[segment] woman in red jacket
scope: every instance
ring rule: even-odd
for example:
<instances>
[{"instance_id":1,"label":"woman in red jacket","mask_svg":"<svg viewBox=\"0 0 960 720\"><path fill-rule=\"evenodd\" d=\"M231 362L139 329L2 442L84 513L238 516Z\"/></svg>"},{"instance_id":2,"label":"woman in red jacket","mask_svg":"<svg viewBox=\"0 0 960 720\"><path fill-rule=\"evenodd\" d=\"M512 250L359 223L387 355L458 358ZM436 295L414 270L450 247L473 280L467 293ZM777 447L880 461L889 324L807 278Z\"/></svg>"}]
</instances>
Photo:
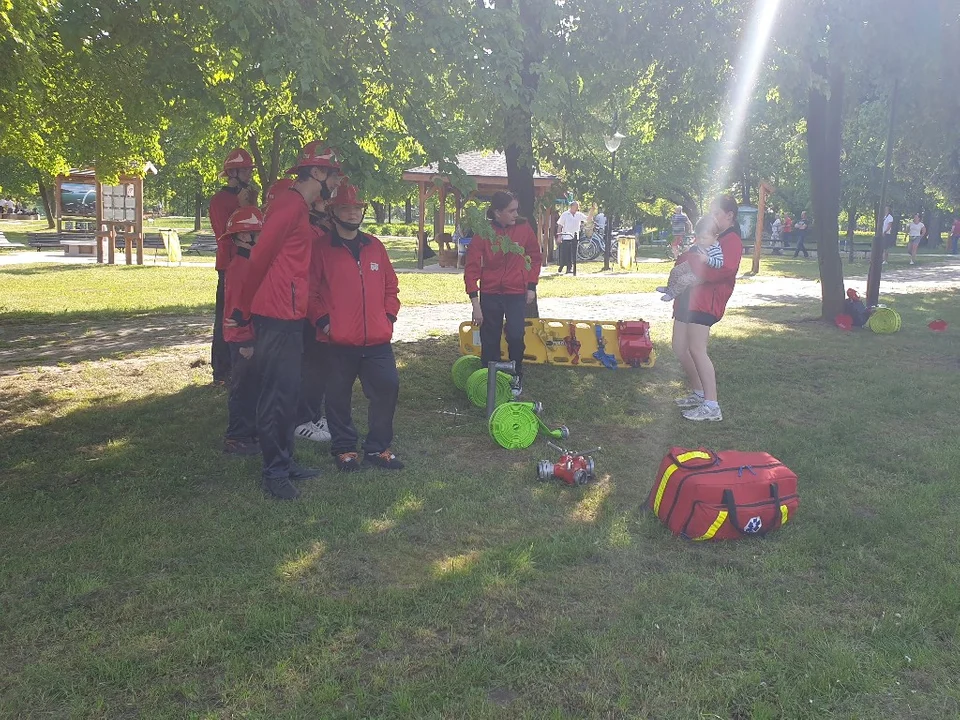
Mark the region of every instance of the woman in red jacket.
<instances>
[{"instance_id":1,"label":"woman in red jacket","mask_svg":"<svg viewBox=\"0 0 960 720\"><path fill-rule=\"evenodd\" d=\"M678 297L674 303L673 349L685 372L691 389L691 394L676 399L677 406L684 410L683 417L693 421L722 421L722 415L717 398L716 376L714 366L707 352L710 329L723 315L728 301L733 292L743 250L737 218L738 206L733 197L724 194L713 201L710 216L714 222L718 241L723 253L723 265L715 270L703 262L703 257L685 253L677 259L677 263L688 261L701 282Z\"/></svg>"},{"instance_id":2,"label":"woman in red jacket","mask_svg":"<svg viewBox=\"0 0 960 720\"><path fill-rule=\"evenodd\" d=\"M518 396L522 390L522 363L524 351L524 330L525 306L534 302L541 264L541 252L538 240L530 224L518 215L519 203L510 192L496 192L486 213L491 225L491 231L481 232L474 236L468 249L465 268L465 287L473 305L472 319L480 328L482 364L500 360L500 339L506 318L506 335L509 358L515 363L516 373L512 385L513 395Z\"/></svg>"}]
</instances>

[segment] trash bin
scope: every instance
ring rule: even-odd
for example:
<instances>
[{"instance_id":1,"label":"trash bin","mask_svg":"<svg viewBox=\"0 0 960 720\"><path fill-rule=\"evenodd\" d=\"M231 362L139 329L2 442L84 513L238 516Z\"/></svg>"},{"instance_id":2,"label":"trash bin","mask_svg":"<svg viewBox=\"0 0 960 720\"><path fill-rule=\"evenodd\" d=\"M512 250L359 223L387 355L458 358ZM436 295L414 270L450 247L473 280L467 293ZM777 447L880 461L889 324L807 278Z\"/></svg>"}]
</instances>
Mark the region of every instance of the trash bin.
<instances>
[{"instance_id":1,"label":"trash bin","mask_svg":"<svg viewBox=\"0 0 960 720\"><path fill-rule=\"evenodd\" d=\"M620 268L628 270L632 269L635 261L636 250L635 248L636 242L635 237L631 235L627 236L626 235L617 237L618 243L618 264Z\"/></svg>"}]
</instances>

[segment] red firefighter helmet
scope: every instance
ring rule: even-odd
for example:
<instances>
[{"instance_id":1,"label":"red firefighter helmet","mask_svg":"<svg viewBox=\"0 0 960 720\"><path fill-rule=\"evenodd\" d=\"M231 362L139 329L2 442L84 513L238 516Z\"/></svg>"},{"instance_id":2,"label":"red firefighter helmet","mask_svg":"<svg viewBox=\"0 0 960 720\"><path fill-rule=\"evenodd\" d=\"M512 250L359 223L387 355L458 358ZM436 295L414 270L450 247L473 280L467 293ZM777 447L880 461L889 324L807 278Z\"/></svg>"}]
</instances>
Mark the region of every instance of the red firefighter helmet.
<instances>
[{"instance_id":1,"label":"red firefighter helmet","mask_svg":"<svg viewBox=\"0 0 960 720\"><path fill-rule=\"evenodd\" d=\"M269 188L265 196L262 208L265 213L270 204L279 194L293 186L294 181L289 178L282 178L275 181Z\"/></svg>"},{"instance_id":2,"label":"red firefighter helmet","mask_svg":"<svg viewBox=\"0 0 960 720\"><path fill-rule=\"evenodd\" d=\"M255 233L261 231L263 226L263 215L259 208L255 206L243 206L234 211L228 219L225 231L219 239L223 239L238 233L245 232Z\"/></svg>"},{"instance_id":3,"label":"red firefighter helmet","mask_svg":"<svg viewBox=\"0 0 960 720\"><path fill-rule=\"evenodd\" d=\"M357 188L353 185L347 182L343 182L334 192L327 205L328 209L333 209L337 207L353 206L366 208L367 203L359 199L359 194Z\"/></svg>"},{"instance_id":4,"label":"red firefighter helmet","mask_svg":"<svg viewBox=\"0 0 960 720\"><path fill-rule=\"evenodd\" d=\"M228 177L228 171L235 169L252 169L254 165L251 155L245 150L241 148L236 148L231 150L224 162L220 177Z\"/></svg>"},{"instance_id":5,"label":"red firefighter helmet","mask_svg":"<svg viewBox=\"0 0 960 720\"><path fill-rule=\"evenodd\" d=\"M340 171L340 162L339 153L334 149L323 144L322 141L311 141L304 146L299 155L295 165L288 169L285 174L295 174L300 168L311 167L324 167Z\"/></svg>"}]
</instances>

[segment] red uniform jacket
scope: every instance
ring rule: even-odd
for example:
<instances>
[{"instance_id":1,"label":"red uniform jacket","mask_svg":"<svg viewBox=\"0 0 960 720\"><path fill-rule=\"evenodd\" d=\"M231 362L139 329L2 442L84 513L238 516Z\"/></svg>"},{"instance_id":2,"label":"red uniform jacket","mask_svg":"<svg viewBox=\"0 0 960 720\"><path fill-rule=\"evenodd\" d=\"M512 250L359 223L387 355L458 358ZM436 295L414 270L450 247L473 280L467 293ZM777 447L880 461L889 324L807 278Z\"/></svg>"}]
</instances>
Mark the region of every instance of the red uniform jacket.
<instances>
[{"instance_id":1,"label":"red uniform jacket","mask_svg":"<svg viewBox=\"0 0 960 720\"><path fill-rule=\"evenodd\" d=\"M318 328L317 338L335 345L367 347L387 343L392 340L393 326L400 308L398 279L385 248L379 239L369 234L360 233L360 257L358 261L336 232L324 233L318 229L318 237L311 265L310 319ZM329 323L329 334L324 334L322 328Z\"/></svg>"},{"instance_id":2,"label":"red uniform jacket","mask_svg":"<svg viewBox=\"0 0 960 720\"><path fill-rule=\"evenodd\" d=\"M226 271L235 253L235 246L231 238L220 239L226 229L228 219L235 210L239 208L239 194L232 188L224 187L211 198L209 205L209 216L214 235L217 240L217 249L215 261L215 268L219 271Z\"/></svg>"},{"instance_id":3,"label":"red uniform jacket","mask_svg":"<svg viewBox=\"0 0 960 720\"><path fill-rule=\"evenodd\" d=\"M719 268L714 269L701 262L691 260L690 267L702 282L690 289L690 297L689 310L706 313L721 319L725 311L726 305L734 289L742 255L743 247L739 231L739 226L735 224L718 237L724 257L723 265ZM690 258L691 252L682 253L676 262L678 264Z\"/></svg>"},{"instance_id":4,"label":"red uniform jacket","mask_svg":"<svg viewBox=\"0 0 960 720\"><path fill-rule=\"evenodd\" d=\"M542 259L539 243L531 225L522 220L507 228L491 225L498 238L505 237L523 248L523 254L501 251L495 242L475 236L468 247L465 270L465 281L466 291L470 297L475 297L479 289L490 294L523 294L528 290L536 290ZM527 270L525 256L529 257L530 266Z\"/></svg>"},{"instance_id":5,"label":"red uniform jacket","mask_svg":"<svg viewBox=\"0 0 960 720\"><path fill-rule=\"evenodd\" d=\"M242 324L232 328L225 323L223 327L223 335L226 342L241 343L252 343L254 336L254 327L243 314L241 308L242 291L247 281L247 277L250 264L250 252L244 248L235 248L235 254L226 271L225 282L225 292L224 319L232 319Z\"/></svg>"},{"instance_id":6,"label":"red uniform jacket","mask_svg":"<svg viewBox=\"0 0 960 720\"><path fill-rule=\"evenodd\" d=\"M292 189L281 193L273 200L256 244L252 251L246 278L241 293L241 310L245 318L253 314L284 320L301 320L306 317L309 290L308 278L314 235L314 230L309 222L308 206L299 192Z\"/></svg>"}]
</instances>

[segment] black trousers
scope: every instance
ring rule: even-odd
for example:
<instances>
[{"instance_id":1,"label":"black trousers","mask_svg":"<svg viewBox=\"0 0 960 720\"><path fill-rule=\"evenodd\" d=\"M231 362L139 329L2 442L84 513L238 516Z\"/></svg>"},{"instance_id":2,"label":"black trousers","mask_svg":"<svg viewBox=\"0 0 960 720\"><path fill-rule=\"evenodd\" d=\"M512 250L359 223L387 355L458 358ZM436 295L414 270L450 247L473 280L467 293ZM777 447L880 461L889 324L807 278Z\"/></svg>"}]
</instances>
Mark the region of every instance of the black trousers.
<instances>
[{"instance_id":1,"label":"black trousers","mask_svg":"<svg viewBox=\"0 0 960 720\"><path fill-rule=\"evenodd\" d=\"M297 424L318 421L323 415L323 405L326 388L327 376L327 358L329 343L318 342L316 328L309 320L304 320L301 380L301 392L297 415Z\"/></svg>"},{"instance_id":2,"label":"black trousers","mask_svg":"<svg viewBox=\"0 0 960 720\"><path fill-rule=\"evenodd\" d=\"M363 453L379 453L389 448L393 438L393 424L399 389L399 377L392 346L388 343L369 347L356 347L332 345L328 348L328 368L326 402L326 415L331 436L331 452L334 456L344 453L357 451L358 433L353 423L351 408L354 382L359 378L363 391L369 402L368 411L368 433L362 445Z\"/></svg>"},{"instance_id":3,"label":"black trousers","mask_svg":"<svg viewBox=\"0 0 960 720\"><path fill-rule=\"evenodd\" d=\"M558 273L563 271L564 266L568 270L572 271L573 255L573 249L576 245L575 241L571 240L566 240L559 243L558 252L559 256L558 265Z\"/></svg>"},{"instance_id":4,"label":"black trousers","mask_svg":"<svg viewBox=\"0 0 960 720\"><path fill-rule=\"evenodd\" d=\"M500 361L501 335L504 329L504 319L506 326L506 335L509 359L515 362L517 375L522 374L522 362L525 348L524 341L526 298L525 294L494 295L481 293L480 300L483 322L480 329L481 345L481 359L485 368L489 362Z\"/></svg>"},{"instance_id":5,"label":"black trousers","mask_svg":"<svg viewBox=\"0 0 960 720\"><path fill-rule=\"evenodd\" d=\"M281 478L288 477L292 461L297 408L300 389L303 342L303 320L284 320L254 315L253 320L256 333L255 352L260 378L260 389L257 407L257 430L262 453L264 478Z\"/></svg>"},{"instance_id":6,"label":"black trousers","mask_svg":"<svg viewBox=\"0 0 960 720\"><path fill-rule=\"evenodd\" d=\"M260 382L258 373L256 352L249 360L240 354L240 348L253 347L254 343L239 343L229 342L228 346L231 355L232 367L228 400L228 426L224 437L228 439L251 441L257 437L257 410Z\"/></svg>"},{"instance_id":7,"label":"black trousers","mask_svg":"<svg viewBox=\"0 0 960 720\"><path fill-rule=\"evenodd\" d=\"M211 348L211 364L214 382L227 380L231 372L231 354L230 349L223 335L223 320L225 309L225 271L218 271L218 283L216 292L214 325L213 330L213 338Z\"/></svg>"}]
</instances>

